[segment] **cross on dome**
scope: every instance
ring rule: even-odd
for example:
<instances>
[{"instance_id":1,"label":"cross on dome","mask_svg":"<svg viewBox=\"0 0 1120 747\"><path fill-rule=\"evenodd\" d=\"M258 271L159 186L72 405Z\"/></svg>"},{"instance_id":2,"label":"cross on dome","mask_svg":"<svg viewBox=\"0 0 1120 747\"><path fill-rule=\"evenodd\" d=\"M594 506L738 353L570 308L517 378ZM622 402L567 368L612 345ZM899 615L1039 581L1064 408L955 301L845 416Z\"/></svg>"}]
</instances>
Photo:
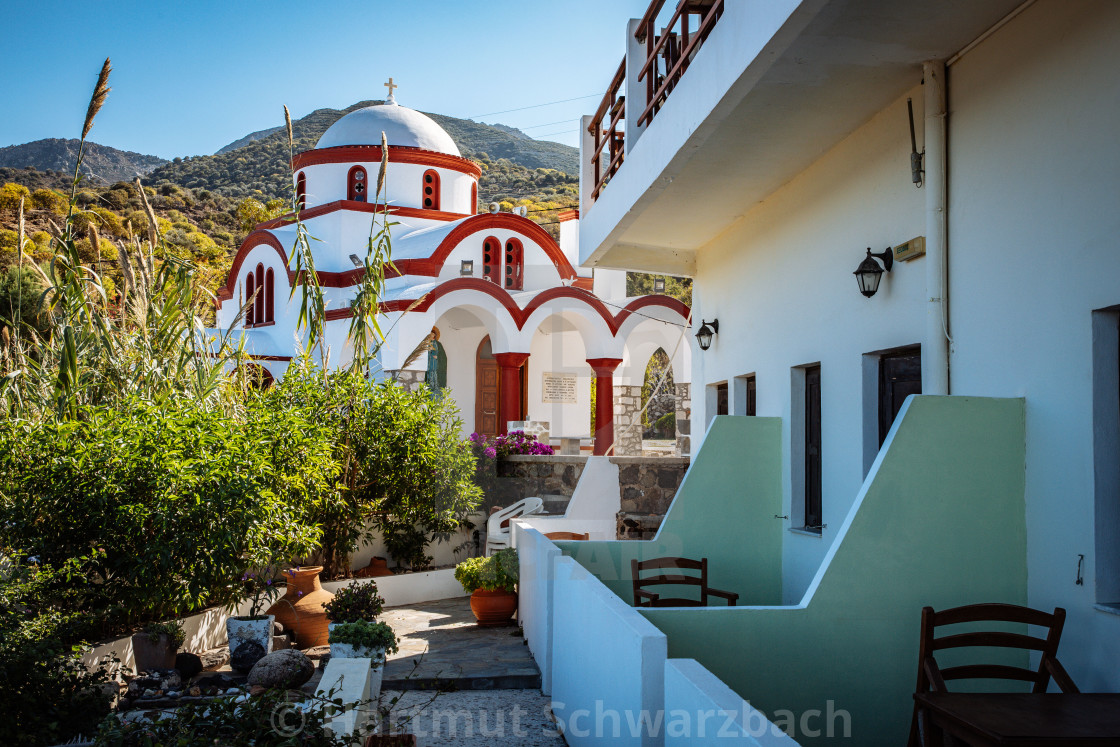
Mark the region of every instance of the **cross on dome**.
<instances>
[{"instance_id":1,"label":"cross on dome","mask_svg":"<svg viewBox=\"0 0 1120 747\"><path fill-rule=\"evenodd\" d=\"M399 85L394 84L392 76L390 77L387 83L383 84L389 89L388 99L387 97L386 103L396 105L397 103L393 92L395 88L399 88Z\"/></svg>"}]
</instances>

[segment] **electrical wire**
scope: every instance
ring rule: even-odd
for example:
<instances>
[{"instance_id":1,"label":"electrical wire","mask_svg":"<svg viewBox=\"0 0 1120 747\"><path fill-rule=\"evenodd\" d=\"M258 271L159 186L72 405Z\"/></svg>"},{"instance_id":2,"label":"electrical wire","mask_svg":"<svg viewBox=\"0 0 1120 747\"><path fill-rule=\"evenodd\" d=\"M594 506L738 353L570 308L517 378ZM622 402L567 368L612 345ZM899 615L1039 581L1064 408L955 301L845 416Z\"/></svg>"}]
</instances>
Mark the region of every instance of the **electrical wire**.
<instances>
[{"instance_id":1,"label":"electrical wire","mask_svg":"<svg viewBox=\"0 0 1120 747\"><path fill-rule=\"evenodd\" d=\"M507 110L469 116L468 119L477 119L483 117L491 116L532 109L540 108L562 103L567 103L592 98L602 97L601 93L589 95L539 104Z\"/></svg>"}]
</instances>

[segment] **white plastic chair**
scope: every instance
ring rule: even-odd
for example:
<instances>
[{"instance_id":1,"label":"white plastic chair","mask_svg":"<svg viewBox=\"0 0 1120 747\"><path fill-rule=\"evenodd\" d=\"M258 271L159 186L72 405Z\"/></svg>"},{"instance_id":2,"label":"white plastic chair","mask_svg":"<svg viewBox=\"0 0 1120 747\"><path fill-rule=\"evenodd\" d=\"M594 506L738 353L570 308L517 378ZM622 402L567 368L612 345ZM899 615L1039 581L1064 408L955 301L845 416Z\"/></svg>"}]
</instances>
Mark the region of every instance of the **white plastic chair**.
<instances>
[{"instance_id":1,"label":"white plastic chair","mask_svg":"<svg viewBox=\"0 0 1120 747\"><path fill-rule=\"evenodd\" d=\"M499 550L510 547L511 543L511 528L508 523L502 528L502 523L522 515L540 513L543 507L543 500L538 497L528 497L490 515L487 522L486 552L489 557Z\"/></svg>"}]
</instances>

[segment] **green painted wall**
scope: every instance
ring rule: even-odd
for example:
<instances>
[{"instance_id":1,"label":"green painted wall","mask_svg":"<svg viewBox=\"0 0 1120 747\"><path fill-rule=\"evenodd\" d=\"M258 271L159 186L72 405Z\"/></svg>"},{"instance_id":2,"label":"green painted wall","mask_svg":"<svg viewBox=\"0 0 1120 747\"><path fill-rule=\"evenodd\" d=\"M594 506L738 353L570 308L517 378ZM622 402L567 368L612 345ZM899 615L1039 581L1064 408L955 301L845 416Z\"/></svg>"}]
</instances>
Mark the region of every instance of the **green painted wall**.
<instances>
[{"instance_id":1,"label":"green painted wall","mask_svg":"<svg viewBox=\"0 0 1120 747\"><path fill-rule=\"evenodd\" d=\"M835 738L809 738L799 730L795 737L803 744L904 745L912 708L921 607L943 608L978 602L1026 603L1026 552L1024 490L1025 433L1023 400L923 396L909 400L802 604L795 607L647 610L641 612L668 636L670 658L695 658L771 719L784 720L783 709L799 718L812 709L850 712L851 739L843 739L844 718L834 718ZM709 527L707 535L690 534L682 554L696 556L711 547L754 542L756 532L749 526L745 537L733 519L722 520L706 507L725 504L710 493L741 488L740 480L700 479L700 470L728 468L726 430L709 434L685 481L704 492L674 506L666 525L675 525L678 510L703 513L689 522ZM774 548L774 557L762 559L761 576L770 577L781 551ZM810 728L824 729L829 725L822 716L808 721ZM743 557L740 578L752 576L749 560ZM766 507L753 515L774 514L768 490ZM717 462L706 459L709 450L723 454ZM776 446L766 452L779 463Z\"/></svg>"},{"instance_id":2,"label":"green painted wall","mask_svg":"<svg viewBox=\"0 0 1120 747\"><path fill-rule=\"evenodd\" d=\"M708 557L710 586L740 594L740 605L773 605L781 601L781 550L783 522L772 518L781 512L781 418L723 416L715 418L701 450L696 456L654 541L557 542L561 549L595 574L610 589L629 604L632 600L630 561L665 556Z\"/></svg>"}]
</instances>

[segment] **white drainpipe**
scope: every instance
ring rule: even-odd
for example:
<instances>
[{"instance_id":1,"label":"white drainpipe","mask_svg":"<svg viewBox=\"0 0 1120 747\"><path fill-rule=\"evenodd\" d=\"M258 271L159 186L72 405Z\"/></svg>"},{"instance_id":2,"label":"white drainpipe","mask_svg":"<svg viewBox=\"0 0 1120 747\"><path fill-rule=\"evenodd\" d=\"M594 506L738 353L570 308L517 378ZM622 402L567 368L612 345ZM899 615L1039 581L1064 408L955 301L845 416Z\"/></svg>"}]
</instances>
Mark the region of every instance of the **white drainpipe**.
<instances>
[{"instance_id":1,"label":"white drainpipe","mask_svg":"<svg viewBox=\"0 0 1120 747\"><path fill-rule=\"evenodd\" d=\"M922 351L922 390L924 394L946 395L950 393L949 367L948 292L947 272L946 129L946 100L945 65L943 61L924 62L925 151L926 243L926 284L927 296L926 341Z\"/></svg>"}]
</instances>

